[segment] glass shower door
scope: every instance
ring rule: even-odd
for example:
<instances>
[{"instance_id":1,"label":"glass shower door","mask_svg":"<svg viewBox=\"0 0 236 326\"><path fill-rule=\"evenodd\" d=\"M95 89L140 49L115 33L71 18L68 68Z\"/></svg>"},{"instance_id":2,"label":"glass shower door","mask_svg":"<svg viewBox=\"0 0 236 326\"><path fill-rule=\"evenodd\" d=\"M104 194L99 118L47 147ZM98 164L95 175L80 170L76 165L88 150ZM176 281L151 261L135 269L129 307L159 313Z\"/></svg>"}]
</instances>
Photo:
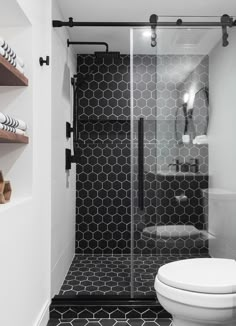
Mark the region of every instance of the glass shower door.
<instances>
[{"instance_id":1,"label":"glass shower door","mask_svg":"<svg viewBox=\"0 0 236 326\"><path fill-rule=\"evenodd\" d=\"M157 164L157 126L156 122L157 110L156 70L157 64L156 48L151 48L150 44L146 45L150 40L148 29L133 29L131 32L131 131L131 156L132 212L132 269L131 273L132 287L132 293L133 297L140 297L153 296L153 285L154 275L156 271L156 255L157 251L156 240L149 232L149 227L156 225L157 205L157 198L156 194L157 188L156 180ZM148 53L145 51L148 47Z\"/></svg>"},{"instance_id":2,"label":"glass shower door","mask_svg":"<svg viewBox=\"0 0 236 326\"><path fill-rule=\"evenodd\" d=\"M133 297L155 297L154 280L159 267L166 263L177 260L200 257L209 257L208 206L205 194L209 186L208 140L209 104L210 57L214 62L215 46L222 47L222 32L220 28L157 28L157 47L151 47L151 34L149 28L136 28L131 31L131 122L132 210L132 252L131 265L132 293Z\"/></svg>"}]
</instances>

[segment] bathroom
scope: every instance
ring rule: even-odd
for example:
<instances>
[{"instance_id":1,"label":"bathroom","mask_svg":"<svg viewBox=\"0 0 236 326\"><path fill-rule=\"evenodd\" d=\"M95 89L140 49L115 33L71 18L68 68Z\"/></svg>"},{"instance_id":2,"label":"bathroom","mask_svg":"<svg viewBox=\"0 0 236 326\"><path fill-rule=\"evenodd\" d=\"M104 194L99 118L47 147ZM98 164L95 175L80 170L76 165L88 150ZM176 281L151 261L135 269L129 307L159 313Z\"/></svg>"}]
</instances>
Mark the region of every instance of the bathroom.
<instances>
[{"instance_id":1,"label":"bathroom","mask_svg":"<svg viewBox=\"0 0 236 326\"><path fill-rule=\"evenodd\" d=\"M234 144L235 97L236 4L232 1L194 1L178 0L174 6L172 1L150 1L149 5L101 2L55 1L4 0L1 6L0 41L4 39L25 63L20 67L12 67L9 57L0 58L0 113L0 175L1 255L2 259L1 288L2 324L26 326L92 325L103 326L120 324L127 325L180 326L235 325L235 257L236 245L235 240L236 184L233 175L236 152ZM13 131L10 123L3 120L6 115L28 125Z\"/></svg>"}]
</instances>

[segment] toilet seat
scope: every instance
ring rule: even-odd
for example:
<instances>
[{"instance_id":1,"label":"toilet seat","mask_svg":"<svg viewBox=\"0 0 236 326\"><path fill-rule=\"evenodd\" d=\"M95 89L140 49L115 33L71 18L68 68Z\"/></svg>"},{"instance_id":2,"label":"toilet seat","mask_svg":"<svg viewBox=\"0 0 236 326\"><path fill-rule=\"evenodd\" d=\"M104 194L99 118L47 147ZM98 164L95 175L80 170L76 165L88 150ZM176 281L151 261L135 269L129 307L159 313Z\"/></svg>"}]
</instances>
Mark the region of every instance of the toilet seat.
<instances>
[{"instance_id":1,"label":"toilet seat","mask_svg":"<svg viewBox=\"0 0 236 326\"><path fill-rule=\"evenodd\" d=\"M215 308L220 308L222 309L236 306L236 262L230 259L200 258L195 259L181 260L164 265L160 268L156 277L154 286L157 293L171 300L188 305L191 305L196 307Z\"/></svg>"},{"instance_id":2,"label":"toilet seat","mask_svg":"<svg viewBox=\"0 0 236 326\"><path fill-rule=\"evenodd\" d=\"M236 293L230 294L213 294L194 292L183 290L178 289L167 285L163 283L156 277L154 286L157 293L162 296L170 300L183 304L187 306L192 306L201 308L212 309L226 309L236 307Z\"/></svg>"},{"instance_id":3,"label":"toilet seat","mask_svg":"<svg viewBox=\"0 0 236 326\"><path fill-rule=\"evenodd\" d=\"M229 294L236 293L236 261L231 259L209 258L196 258L192 259L182 260L166 264L160 267L157 277L163 283L169 286L182 290L210 294Z\"/></svg>"},{"instance_id":4,"label":"toilet seat","mask_svg":"<svg viewBox=\"0 0 236 326\"><path fill-rule=\"evenodd\" d=\"M161 266L155 279L155 288L158 299L160 303L173 317L173 324L177 326L210 326L223 325L231 326L236 325L236 293L235 289L236 269L236 264L234 260L226 259L200 258L185 260L171 263Z\"/></svg>"}]
</instances>

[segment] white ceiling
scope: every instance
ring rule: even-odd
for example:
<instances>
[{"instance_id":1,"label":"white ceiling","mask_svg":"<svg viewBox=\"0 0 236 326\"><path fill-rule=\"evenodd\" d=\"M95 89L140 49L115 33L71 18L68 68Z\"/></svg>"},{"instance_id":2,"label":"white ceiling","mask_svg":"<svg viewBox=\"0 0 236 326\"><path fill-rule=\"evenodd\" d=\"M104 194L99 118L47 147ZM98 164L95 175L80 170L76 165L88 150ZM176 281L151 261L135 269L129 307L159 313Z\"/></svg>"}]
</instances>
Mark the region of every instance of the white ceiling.
<instances>
[{"instance_id":1,"label":"white ceiling","mask_svg":"<svg viewBox=\"0 0 236 326\"><path fill-rule=\"evenodd\" d=\"M9 26L14 27L21 27L29 25L29 21L28 19L16 0L0 0L0 27L6 27L8 28Z\"/></svg>"},{"instance_id":2,"label":"white ceiling","mask_svg":"<svg viewBox=\"0 0 236 326\"><path fill-rule=\"evenodd\" d=\"M142 21L147 22L151 14L155 13L160 16L174 16L178 17L189 16L211 16L211 18L207 17L202 20L219 20L221 15L226 13L230 15L236 16L236 0L147 0L143 1L137 0L59 0L58 1L63 17L66 22L70 16L76 21L88 21L93 22L106 21L126 21L134 22ZM219 41L221 37L220 31L207 31L200 36L200 33L195 30L192 35L195 37L195 46L188 44L191 39L188 32L183 35L183 31L172 30L168 32L160 31L158 36L159 48L153 50L150 46L150 39L143 37L141 31L135 32L134 52L151 54L155 52L173 54L177 53L194 54L203 54L208 53L213 46ZM119 51L124 54L130 52L130 29L122 27L74 27L72 28L67 28L72 41L104 41L108 43L111 51ZM83 46L74 46L76 53L92 53L96 50L103 50L105 47ZM175 40L182 37L182 45L179 45ZM182 18L185 20L200 20L197 18ZM167 17L163 17L162 20L171 20Z\"/></svg>"}]
</instances>

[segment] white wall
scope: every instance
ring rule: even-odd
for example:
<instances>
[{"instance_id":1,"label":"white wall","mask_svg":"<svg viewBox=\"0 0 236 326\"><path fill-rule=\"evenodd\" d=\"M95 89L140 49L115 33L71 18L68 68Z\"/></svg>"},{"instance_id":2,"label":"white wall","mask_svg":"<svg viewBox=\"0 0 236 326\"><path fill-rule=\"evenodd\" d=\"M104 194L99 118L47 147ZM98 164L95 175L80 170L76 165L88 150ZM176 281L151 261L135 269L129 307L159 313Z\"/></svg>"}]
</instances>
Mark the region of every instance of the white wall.
<instances>
[{"instance_id":1,"label":"white wall","mask_svg":"<svg viewBox=\"0 0 236 326\"><path fill-rule=\"evenodd\" d=\"M76 179L75 172L75 165L73 164L70 172L65 172L65 147L72 148L72 140L66 140L66 121L72 122L72 93L70 81L72 76L76 71L76 55L71 52L71 48L67 48L66 41L68 37L65 28L52 30L52 122L52 194L52 250L51 254L52 282L52 294L58 294L60 288L71 263L75 250L75 183ZM62 19L56 0L52 0L52 11L53 19Z\"/></svg>"},{"instance_id":2,"label":"white wall","mask_svg":"<svg viewBox=\"0 0 236 326\"><path fill-rule=\"evenodd\" d=\"M232 192L236 192L235 166L236 158L236 148L235 144L236 134L235 124L236 120L236 63L235 59L236 47L236 30L232 28L229 39L230 43L228 47L224 48L220 42L210 54L209 80L210 90L210 114L209 137L209 162L210 188L220 188ZM213 256L231 258L236 258L236 197L229 198L231 194L223 194L220 191L218 197L214 196L210 196L209 201L209 222L210 231L215 235L215 239L210 241L210 252Z\"/></svg>"},{"instance_id":3,"label":"white wall","mask_svg":"<svg viewBox=\"0 0 236 326\"><path fill-rule=\"evenodd\" d=\"M75 166L69 173L65 173L65 147L72 147L71 140L66 140L65 133L65 121L71 121L71 97L70 76L76 71L76 56L69 52L66 46L67 36L64 29L52 30L52 11L56 19L60 17L56 1L40 0L36 1L26 0L5 0L0 4L5 8L0 13L0 34L6 37L15 49L24 59L26 63L26 73L29 78L29 87L25 88L4 87L0 89L0 110L24 120L29 124L29 145L0 144L0 167L4 170L6 177L11 180L13 188L13 195L10 204L0 206L0 251L1 263L0 284L1 323L6 326L46 326L48 319L48 309L52 296L58 292L74 255L75 231ZM39 67L39 57L50 56L50 66ZM10 16L14 10L14 19L1 20L1 14Z\"/></svg>"},{"instance_id":4,"label":"white wall","mask_svg":"<svg viewBox=\"0 0 236 326\"><path fill-rule=\"evenodd\" d=\"M5 175L12 181L13 193L11 203L0 206L0 255L1 259L0 288L1 324L7 326L17 325L22 326L46 326L48 319L48 309L51 299L51 223L53 202L51 194L57 191L58 184L52 184L52 154L60 160L57 150L52 129L52 117L56 125L55 115L51 114L51 66L39 66L39 57L49 55L51 59L51 22L52 18L51 9L51 1L45 0L32 1L28 0L3 0L0 6L0 34L7 37L19 55L24 58L26 65L26 73L29 78L29 88L2 87L0 91L0 110L25 120L29 125L29 145L0 144L0 166L4 169ZM9 20L1 20L3 14L8 16ZM14 11L14 19L9 19ZM65 216L70 215L64 210ZM52 153L52 145L55 146ZM58 92L60 86L58 82ZM60 186L65 187L64 183Z\"/></svg>"}]
</instances>

